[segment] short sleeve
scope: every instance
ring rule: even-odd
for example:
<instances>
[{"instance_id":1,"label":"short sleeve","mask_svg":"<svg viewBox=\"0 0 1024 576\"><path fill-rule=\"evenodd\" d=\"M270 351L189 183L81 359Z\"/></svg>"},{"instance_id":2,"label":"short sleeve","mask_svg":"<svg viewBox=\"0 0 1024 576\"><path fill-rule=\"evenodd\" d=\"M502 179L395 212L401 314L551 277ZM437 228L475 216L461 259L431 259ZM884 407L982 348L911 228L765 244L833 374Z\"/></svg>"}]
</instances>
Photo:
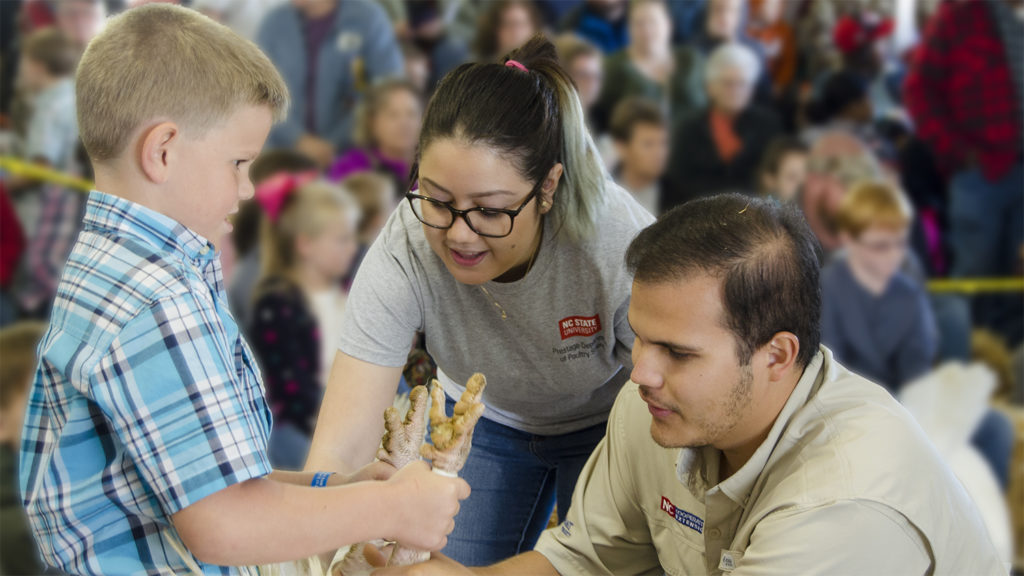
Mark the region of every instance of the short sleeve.
<instances>
[{"instance_id":1,"label":"short sleeve","mask_svg":"<svg viewBox=\"0 0 1024 576\"><path fill-rule=\"evenodd\" d=\"M632 465L626 461L628 449L621 419L613 408L606 436L597 446L580 474L565 521L560 525L543 533L535 549L546 557L561 575L620 574L663 574L642 508L636 500L629 474Z\"/></svg>"},{"instance_id":2,"label":"short sleeve","mask_svg":"<svg viewBox=\"0 0 1024 576\"><path fill-rule=\"evenodd\" d=\"M247 365L245 376L237 371L235 345L229 341L213 310L188 293L159 300L129 322L122 330L91 379L89 391L146 483L155 494L168 516L223 488L272 472L266 457L269 417L258 381Z\"/></svg>"},{"instance_id":3,"label":"short sleeve","mask_svg":"<svg viewBox=\"0 0 1024 576\"><path fill-rule=\"evenodd\" d=\"M394 367L404 366L416 332L422 328L423 316L415 279L412 272L414 257L404 242L394 240L403 230L391 231L396 227L400 228L400 219L396 213L368 252L360 266L350 292L343 317L339 347L342 352L360 360L381 366Z\"/></svg>"},{"instance_id":4,"label":"short sleeve","mask_svg":"<svg viewBox=\"0 0 1024 576\"><path fill-rule=\"evenodd\" d=\"M806 510L776 512L765 517L751 534L750 543L731 576L769 576L793 574L814 575L847 575L884 574L921 575L930 573L932 562L922 535L905 517L890 507L872 501L856 500L842 500L829 505Z\"/></svg>"}]
</instances>

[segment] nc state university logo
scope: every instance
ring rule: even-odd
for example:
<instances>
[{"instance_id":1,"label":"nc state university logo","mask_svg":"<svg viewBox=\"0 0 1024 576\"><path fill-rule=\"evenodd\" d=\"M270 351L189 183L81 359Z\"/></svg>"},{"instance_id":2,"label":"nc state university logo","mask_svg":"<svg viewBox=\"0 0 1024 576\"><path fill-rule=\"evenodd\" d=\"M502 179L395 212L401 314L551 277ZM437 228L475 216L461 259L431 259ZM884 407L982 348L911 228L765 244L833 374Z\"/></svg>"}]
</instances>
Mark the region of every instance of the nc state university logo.
<instances>
[{"instance_id":1,"label":"nc state university logo","mask_svg":"<svg viewBox=\"0 0 1024 576\"><path fill-rule=\"evenodd\" d=\"M559 321L559 329L562 340L578 336L590 337L601 331L601 323L599 314L590 317L578 316L570 316Z\"/></svg>"}]
</instances>

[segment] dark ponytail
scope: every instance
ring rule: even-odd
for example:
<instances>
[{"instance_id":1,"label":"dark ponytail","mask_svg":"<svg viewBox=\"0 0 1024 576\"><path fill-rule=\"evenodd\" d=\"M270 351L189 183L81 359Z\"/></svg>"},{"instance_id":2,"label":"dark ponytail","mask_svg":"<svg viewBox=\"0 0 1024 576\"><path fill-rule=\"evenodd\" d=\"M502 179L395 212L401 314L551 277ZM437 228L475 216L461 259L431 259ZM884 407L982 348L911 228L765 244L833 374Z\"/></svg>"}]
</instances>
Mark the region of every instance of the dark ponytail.
<instances>
[{"instance_id":1,"label":"dark ponytail","mask_svg":"<svg viewBox=\"0 0 1024 576\"><path fill-rule=\"evenodd\" d=\"M558 62L554 46L542 35L538 34L497 63L476 63L460 65L440 82L426 109L420 140L421 154L435 139L454 138L470 143L480 143L500 151L513 162L520 174L531 183L542 181L556 163L563 163L564 172L554 197L553 215L572 239L583 239L591 235L605 202L606 172L585 124L584 114L572 80ZM520 63L526 70L506 64L509 59Z\"/></svg>"}]
</instances>

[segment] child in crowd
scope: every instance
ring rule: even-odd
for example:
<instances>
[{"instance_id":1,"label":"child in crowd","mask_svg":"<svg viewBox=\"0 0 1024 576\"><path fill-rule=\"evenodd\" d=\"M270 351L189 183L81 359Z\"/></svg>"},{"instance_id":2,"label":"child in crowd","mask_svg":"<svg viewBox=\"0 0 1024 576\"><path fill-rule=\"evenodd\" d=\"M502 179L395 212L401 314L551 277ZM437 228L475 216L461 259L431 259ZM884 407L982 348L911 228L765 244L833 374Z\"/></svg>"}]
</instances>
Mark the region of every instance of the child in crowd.
<instances>
[{"instance_id":1,"label":"child in crowd","mask_svg":"<svg viewBox=\"0 0 1024 576\"><path fill-rule=\"evenodd\" d=\"M764 153L758 173L758 183L761 195L766 197L770 197L782 203L794 203L807 177L808 148L801 140L787 136L778 136L771 142Z\"/></svg>"},{"instance_id":2,"label":"child in crowd","mask_svg":"<svg viewBox=\"0 0 1024 576\"><path fill-rule=\"evenodd\" d=\"M19 322L0 330L0 441L0 548L0 574L41 574L44 568L39 559L17 488L17 458L28 395L35 367L35 349L46 328L45 323L33 322Z\"/></svg>"},{"instance_id":3,"label":"child in crowd","mask_svg":"<svg viewBox=\"0 0 1024 576\"><path fill-rule=\"evenodd\" d=\"M235 251L236 264L234 272L229 280L227 289L230 308L242 332L247 334L251 332L253 293L261 272L260 230L263 219L263 211L258 203L251 201L241 202L238 212L232 220L231 242ZM298 173L316 171L317 165L313 160L299 152L287 149L266 150L253 162L249 172L251 180L257 190L265 182L282 173Z\"/></svg>"},{"instance_id":4,"label":"child in crowd","mask_svg":"<svg viewBox=\"0 0 1024 576\"><path fill-rule=\"evenodd\" d=\"M30 94L32 111L27 126L24 157L33 162L40 163L65 171L73 169L74 152L77 140L74 87L74 75L78 54L72 42L55 28L43 28L33 33L25 40L19 70L19 80L22 88Z\"/></svg>"},{"instance_id":5,"label":"child in crowd","mask_svg":"<svg viewBox=\"0 0 1024 576\"><path fill-rule=\"evenodd\" d=\"M402 79L388 79L374 86L360 107L357 117L355 140L358 146L338 158L326 173L329 180L338 181L357 172L372 171L384 174L394 179L396 190L406 190L411 165L415 157L422 117L422 104L421 95L409 81Z\"/></svg>"},{"instance_id":6,"label":"child in crowd","mask_svg":"<svg viewBox=\"0 0 1024 576\"><path fill-rule=\"evenodd\" d=\"M430 473L425 463L415 463L382 482L358 482L390 475L394 470L377 463L350 476L272 471L266 455L271 419L254 359L228 310L215 245L230 228L227 218L253 191L248 172L275 120L283 116L289 99L286 86L270 61L249 42L197 12L163 3L130 9L112 20L86 50L76 76L80 134L95 171L96 189L90 194L82 232L64 270L29 399L20 464L20 489L45 563L76 574L238 574L248 569L231 568L300 559L371 538L390 538L417 549L441 549L458 504L470 492L465 482Z\"/></svg>"},{"instance_id":7,"label":"child in crowd","mask_svg":"<svg viewBox=\"0 0 1024 576\"><path fill-rule=\"evenodd\" d=\"M262 368L269 403L275 418L268 450L271 464L278 468L301 469L315 425L318 410L340 334L340 325L346 297L340 283L349 270L357 249L356 233L359 209L355 201L345 190L307 175L287 175L269 180L257 190L257 202L264 208L265 216L261 232L262 272L255 294L251 339Z\"/></svg>"},{"instance_id":8,"label":"child in crowd","mask_svg":"<svg viewBox=\"0 0 1024 576\"><path fill-rule=\"evenodd\" d=\"M866 181L855 185L842 200L837 221L842 251L822 269L822 341L843 365L895 393L902 385L928 372L936 358L938 347L936 324L925 288L901 270L905 260L912 210L902 192L890 184L877 181Z\"/></svg>"},{"instance_id":9,"label":"child in crowd","mask_svg":"<svg viewBox=\"0 0 1024 576\"><path fill-rule=\"evenodd\" d=\"M627 190L653 215L660 214L660 198L668 157L668 141L669 137L666 116L656 103L640 97L631 97L623 100L615 107L611 118L610 131L619 161L615 174L617 183Z\"/></svg>"},{"instance_id":10,"label":"child in crowd","mask_svg":"<svg viewBox=\"0 0 1024 576\"><path fill-rule=\"evenodd\" d=\"M342 187L351 193L359 205L360 217L358 227L358 250L352 266L343 283L346 289L350 288L358 267L370 246L376 239L398 202L393 179L374 172L358 172L341 181Z\"/></svg>"}]
</instances>

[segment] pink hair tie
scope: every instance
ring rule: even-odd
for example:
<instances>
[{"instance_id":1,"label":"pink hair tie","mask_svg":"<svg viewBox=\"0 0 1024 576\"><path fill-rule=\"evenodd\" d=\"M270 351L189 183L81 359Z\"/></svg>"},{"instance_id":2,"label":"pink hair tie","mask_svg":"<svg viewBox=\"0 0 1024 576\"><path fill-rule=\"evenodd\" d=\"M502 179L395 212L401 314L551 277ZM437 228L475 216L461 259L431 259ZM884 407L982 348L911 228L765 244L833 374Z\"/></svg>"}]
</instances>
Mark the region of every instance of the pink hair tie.
<instances>
[{"instance_id":1,"label":"pink hair tie","mask_svg":"<svg viewBox=\"0 0 1024 576\"><path fill-rule=\"evenodd\" d=\"M307 183L316 179L318 174L314 171L296 173L284 172L278 173L262 182L255 190L254 199L261 207L271 222L276 223L287 199L293 194L296 189Z\"/></svg>"},{"instance_id":2,"label":"pink hair tie","mask_svg":"<svg viewBox=\"0 0 1024 576\"><path fill-rule=\"evenodd\" d=\"M530 72L524 65L519 62L511 59L506 61L505 66L508 67L514 67L519 69L525 72Z\"/></svg>"}]
</instances>

